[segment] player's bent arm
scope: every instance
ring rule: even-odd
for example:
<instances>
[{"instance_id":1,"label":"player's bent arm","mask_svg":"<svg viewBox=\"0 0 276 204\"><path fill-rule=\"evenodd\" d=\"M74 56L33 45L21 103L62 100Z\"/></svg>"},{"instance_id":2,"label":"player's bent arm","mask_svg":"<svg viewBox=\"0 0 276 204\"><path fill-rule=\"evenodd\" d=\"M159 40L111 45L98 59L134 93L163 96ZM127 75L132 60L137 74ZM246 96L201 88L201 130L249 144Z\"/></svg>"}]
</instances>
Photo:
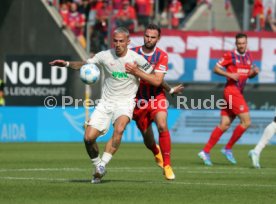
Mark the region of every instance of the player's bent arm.
<instances>
[{"instance_id":1,"label":"player's bent arm","mask_svg":"<svg viewBox=\"0 0 276 204\"><path fill-rule=\"evenodd\" d=\"M138 64L136 62L132 64L130 63L126 63L125 68L127 73L133 74L133 75L142 79L145 81L146 81L152 85L157 87L161 85L162 82L164 77L164 73L162 72L155 72L151 74L148 73L152 72L152 68L153 69L147 61L143 58L143 60L147 63L143 63L141 67L141 64L139 67L141 68L138 68Z\"/></svg>"},{"instance_id":2,"label":"player's bent arm","mask_svg":"<svg viewBox=\"0 0 276 204\"><path fill-rule=\"evenodd\" d=\"M214 70L214 74L215 73L222 76L229 77L227 72L223 70L220 66L216 65L214 68L213 72Z\"/></svg>"},{"instance_id":3,"label":"player's bent arm","mask_svg":"<svg viewBox=\"0 0 276 204\"><path fill-rule=\"evenodd\" d=\"M148 74L139 69L138 68L134 75L138 77L151 84L152 85L157 87L161 85L164 77L164 73L160 72L155 72L151 74Z\"/></svg>"},{"instance_id":4,"label":"player's bent arm","mask_svg":"<svg viewBox=\"0 0 276 204\"><path fill-rule=\"evenodd\" d=\"M222 76L230 78L236 81L239 79L239 75L235 73L230 73L226 71L223 70L223 68L217 65L214 67L214 71L213 69L214 73L215 73Z\"/></svg>"}]
</instances>

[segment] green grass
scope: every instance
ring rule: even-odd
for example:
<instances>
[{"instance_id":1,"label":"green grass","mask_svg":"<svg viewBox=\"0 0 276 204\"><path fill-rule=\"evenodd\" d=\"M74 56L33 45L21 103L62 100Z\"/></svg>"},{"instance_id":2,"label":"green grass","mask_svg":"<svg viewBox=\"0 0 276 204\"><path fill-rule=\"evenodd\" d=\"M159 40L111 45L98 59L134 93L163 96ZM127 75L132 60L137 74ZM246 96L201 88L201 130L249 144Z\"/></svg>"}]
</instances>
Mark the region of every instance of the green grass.
<instances>
[{"instance_id":1,"label":"green grass","mask_svg":"<svg viewBox=\"0 0 276 204\"><path fill-rule=\"evenodd\" d=\"M252 146L235 146L234 151L238 164L234 166L229 164L219 151L221 146L216 146L213 150L211 156L214 167L204 167L197 154L203 145L181 144L173 144L172 162L176 176L176 180L172 182L165 180L162 174L162 170L155 165L152 154L141 144L122 144L119 151L113 158L107 168L108 174L104 177L103 184L90 184L92 169L91 163L86 154L83 144L79 143L0 143L0 203L24 204L41 203L73 204L78 203L149 203L153 204L166 203L172 204L177 203L267 203L274 203L276 199L276 146L269 146L264 150L261 160L262 169L258 170L252 168L247 155ZM104 145L100 144L101 151Z\"/></svg>"}]
</instances>

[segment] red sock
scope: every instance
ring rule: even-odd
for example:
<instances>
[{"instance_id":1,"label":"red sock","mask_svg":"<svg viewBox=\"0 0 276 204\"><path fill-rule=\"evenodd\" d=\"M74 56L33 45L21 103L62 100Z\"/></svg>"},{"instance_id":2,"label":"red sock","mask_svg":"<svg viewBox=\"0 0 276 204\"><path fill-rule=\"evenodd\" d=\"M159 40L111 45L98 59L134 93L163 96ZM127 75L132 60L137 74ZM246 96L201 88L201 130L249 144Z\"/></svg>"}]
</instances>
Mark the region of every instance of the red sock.
<instances>
[{"instance_id":1,"label":"red sock","mask_svg":"<svg viewBox=\"0 0 276 204\"><path fill-rule=\"evenodd\" d=\"M222 135L223 133L223 131L218 127L216 127L213 131L209 139L209 140L205 146L203 150L204 152L209 153L210 151L213 147L218 141Z\"/></svg>"},{"instance_id":2,"label":"red sock","mask_svg":"<svg viewBox=\"0 0 276 204\"><path fill-rule=\"evenodd\" d=\"M157 155L159 152L159 148L158 150L157 146L155 142L154 143L150 149L154 155Z\"/></svg>"},{"instance_id":3,"label":"red sock","mask_svg":"<svg viewBox=\"0 0 276 204\"><path fill-rule=\"evenodd\" d=\"M171 142L170 135L169 131L165 131L160 133L159 134L159 143L163 159L164 163L164 168L166 165L170 165L170 160L171 146Z\"/></svg>"},{"instance_id":4,"label":"red sock","mask_svg":"<svg viewBox=\"0 0 276 204\"><path fill-rule=\"evenodd\" d=\"M232 149L232 147L239 139L246 130L245 128L240 125L238 125L233 132L232 136L229 141L225 147L225 149Z\"/></svg>"}]
</instances>

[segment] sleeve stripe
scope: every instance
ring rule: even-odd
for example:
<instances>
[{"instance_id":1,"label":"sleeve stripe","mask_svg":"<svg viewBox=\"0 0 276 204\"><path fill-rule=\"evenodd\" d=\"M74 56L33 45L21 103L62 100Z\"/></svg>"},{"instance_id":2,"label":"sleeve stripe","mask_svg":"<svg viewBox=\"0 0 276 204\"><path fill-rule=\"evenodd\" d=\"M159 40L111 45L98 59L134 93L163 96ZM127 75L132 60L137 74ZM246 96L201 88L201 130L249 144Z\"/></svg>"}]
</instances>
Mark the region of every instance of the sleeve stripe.
<instances>
[{"instance_id":1,"label":"sleeve stripe","mask_svg":"<svg viewBox=\"0 0 276 204\"><path fill-rule=\"evenodd\" d=\"M154 72L165 73L167 73L167 71L157 70L155 68Z\"/></svg>"}]
</instances>

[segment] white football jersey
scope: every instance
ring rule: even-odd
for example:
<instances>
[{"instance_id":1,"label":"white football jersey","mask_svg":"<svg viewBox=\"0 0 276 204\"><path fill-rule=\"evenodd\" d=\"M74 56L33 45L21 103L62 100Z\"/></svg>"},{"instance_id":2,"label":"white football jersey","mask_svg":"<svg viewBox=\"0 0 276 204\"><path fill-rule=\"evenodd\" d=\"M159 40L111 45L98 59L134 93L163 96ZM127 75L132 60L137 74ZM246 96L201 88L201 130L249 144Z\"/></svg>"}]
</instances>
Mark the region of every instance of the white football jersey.
<instances>
[{"instance_id":1,"label":"white football jersey","mask_svg":"<svg viewBox=\"0 0 276 204\"><path fill-rule=\"evenodd\" d=\"M152 73L153 68L144 57L129 49L124 57L120 57L116 56L114 48L108 50L97 53L94 57L87 60L87 63L95 63L98 67L103 69L105 76L101 99L105 100L118 101L124 101L134 99L139 86L139 79L135 76L131 74L126 73L125 68L125 63L132 63L136 62L141 70L147 73Z\"/></svg>"}]
</instances>

